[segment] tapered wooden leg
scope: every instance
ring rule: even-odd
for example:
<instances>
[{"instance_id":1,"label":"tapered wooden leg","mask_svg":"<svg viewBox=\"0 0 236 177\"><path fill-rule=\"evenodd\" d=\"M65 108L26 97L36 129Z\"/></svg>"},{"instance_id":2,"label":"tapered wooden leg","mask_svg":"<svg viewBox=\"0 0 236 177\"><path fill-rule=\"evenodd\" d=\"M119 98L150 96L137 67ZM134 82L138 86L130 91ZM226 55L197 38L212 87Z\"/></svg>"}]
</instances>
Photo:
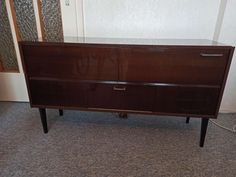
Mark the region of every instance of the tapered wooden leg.
<instances>
[{"instance_id":1,"label":"tapered wooden leg","mask_svg":"<svg viewBox=\"0 0 236 177\"><path fill-rule=\"evenodd\" d=\"M39 108L40 115L43 128L44 133L48 133L47 120L46 113L46 109L44 108Z\"/></svg>"},{"instance_id":2,"label":"tapered wooden leg","mask_svg":"<svg viewBox=\"0 0 236 177\"><path fill-rule=\"evenodd\" d=\"M201 128L200 143L200 147L203 147L204 145L205 138L208 125L209 119L205 118L202 118L201 124Z\"/></svg>"},{"instance_id":3,"label":"tapered wooden leg","mask_svg":"<svg viewBox=\"0 0 236 177\"><path fill-rule=\"evenodd\" d=\"M188 124L190 120L190 117L187 117L186 120L186 124Z\"/></svg>"},{"instance_id":4,"label":"tapered wooden leg","mask_svg":"<svg viewBox=\"0 0 236 177\"><path fill-rule=\"evenodd\" d=\"M61 109L59 109L59 115L62 116L63 116L63 110Z\"/></svg>"}]
</instances>

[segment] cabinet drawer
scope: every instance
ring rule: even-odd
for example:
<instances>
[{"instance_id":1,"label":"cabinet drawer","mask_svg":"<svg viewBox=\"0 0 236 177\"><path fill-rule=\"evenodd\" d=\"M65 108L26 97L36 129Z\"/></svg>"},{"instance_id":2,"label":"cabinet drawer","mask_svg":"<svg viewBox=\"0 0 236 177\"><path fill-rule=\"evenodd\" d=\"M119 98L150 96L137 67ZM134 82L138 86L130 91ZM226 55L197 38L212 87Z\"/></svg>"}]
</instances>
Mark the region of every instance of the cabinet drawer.
<instances>
[{"instance_id":1,"label":"cabinet drawer","mask_svg":"<svg viewBox=\"0 0 236 177\"><path fill-rule=\"evenodd\" d=\"M220 89L218 88L207 88L187 87L164 86L162 87L157 87L157 94L155 106L155 112L173 113L182 114L186 114L207 115L213 115L217 112L216 111Z\"/></svg>"},{"instance_id":2,"label":"cabinet drawer","mask_svg":"<svg viewBox=\"0 0 236 177\"><path fill-rule=\"evenodd\" d=\"M29 87L31 95L31 101L32 105L60 106L77 107L86 108L109 109L143 111L152 111L153 109L156 91L155 87L131 85L117 84L94 83L86 82L57 81L47 80L34 79L29 81Z\"/></svg>"},{"instance_id":3,"label":"cabinet drawer","mask_svg":"<svg viewBox=\"0 0 236 177\"><path fill-rule=\"evenodd\" d=\"M87 106L87 95L88 85L83 83L73 82L54 81L40 80L30 80L29 83L29 87L31 95L31 101L32 105L58 106L79 107L86 108Z\"/></svg>"},{"instance_id":4,"label":"cabinet drawer","mask_svg":"<svg viewBox=\"0 0 236 177\"><path fill-rule=\"evenodd\" d=\"M22 49L24 58L25 65L28 76L33 77L47 77L67 79L94 80L118 80L118 63L117 58L115 54L116 52L115 48L109 47L83 46L49 45L43 44L36 44L34 45L22 45Z\"/></svg>"},{"instance_id":5,"label":"cabinet drawer","mask_svg":"<svg viewBox=\"0 0 236 177\"><path fill-rule=\"evenodd\" d=\"M120 79L123 81L127 81L134 82L132 81L149 82L169 83L180 84L202 84L219 85L222 83L225 70L228 60L229 53L229 49L219 48L215 48L187 47L160 47L156 46L144 47L137 47L124 47L120 49Z\"/></svg>"},{"instance_id":6,"label":"cabinet drawer","mask_svg":"<svg viewBox=\"0 0 236 177\"><path fill-rule=\"evenodd\" d=\"M119 89L119 87L127 89L123 92L123 94L121 98L121 109L133 110L138 111L153 111L155 98L156 96L156 90L154 86L133 85L126 85L124 86L118 86Z\"/></svg>"},{"instance_id":7,"label":"cabinet drawer","mask_svg":"<svg viewBox=\"0 0 236 177\"><path fill-rule=\"evenodd\" d=\"M102 108L126 110L143 111L152 111L153 109L154 102L155 98L155 87L145 86L134 85L120 84L90 84L90 87L88 95L89 95L89 107L98 108Z\"/></svg>"},{"instance_id":8,"label":"cabinet drawer","mask_svg":"<svg viewBox=\"0 0 236 177\"><path fill-rule=\"evenodd\" d=\"M29 87L32 105L57 106L105 109L112 109L132 111L144 111L162 113L184 114L207 115L215 115L217 106L220 88L209 87L211 88L197 87L188 87L166 86L153 86L130 84L114 84L98 83L80 82L62 81L42 80L36 79L29 81Z\"/></svg>"},{"instance_id":9,"label":"cabinet drawer","mask_svg":"<svg viewBox=\"0 0 236 177\"><path fill-rule=\"evenodd\" d=\"M120 99L122 94L121 92L117 92L112 88L116 85L110 84L92 83L90 83L89 85L88 94L88 104L90 108L94 108L111 109L120 109Z\"/></svg>"}]
</instances>

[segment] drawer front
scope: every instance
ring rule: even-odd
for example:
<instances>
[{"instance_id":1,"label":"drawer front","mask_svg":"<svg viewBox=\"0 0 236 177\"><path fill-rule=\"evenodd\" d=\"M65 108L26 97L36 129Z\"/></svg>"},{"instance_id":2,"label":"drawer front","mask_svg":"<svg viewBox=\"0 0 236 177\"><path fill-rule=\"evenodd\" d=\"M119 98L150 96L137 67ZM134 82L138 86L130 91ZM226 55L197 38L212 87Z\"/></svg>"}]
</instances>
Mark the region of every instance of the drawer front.
<instances>
[{"instance_id":1,"label":"drawer front","mask_svg":"<svg viewBox=\"0 0 236 177\"><path fill-rule=\"evenodd\" d=\"M222 83L224 74L228 59L229 53L229 49L222 49L218 48L214 49L209 49L198 47L150 47L139 47L124 47L119 50L120 54L120 79L123 81L134 81L167 83L184 84L202 84L219 85Z\"/></svg>"},{"instance_id":2,"label":"drawer front","mask_svg":"<svg viewBox=\"0 0 236 177\"><path fill-rule=\"evenodd\" d=\"M47 77L68 79L93 80L118 80L118 60L116 56L116 52L115 48L110 48L91 46L76 46L56 45L37 44L33 45L23 45L22 48L26 69L29 77Z\"/></svg>"},{"instance_id":3,"label":"drawer front","mask_svg":"<svg viewBox=\"0 0 236 177\"><path fill-rule=\"evenodd\" d=\"M220 89L218 88L204 88L184 87L165 86L161 87L157 87L157 94L155 106L155 112L186 114L207 115L215 115L218 102L218 100Z\"/></svg>"},{"instance_id":4,"label":"drawer front","mask_svg":"<svg viewBox=\"0 0 236 177\"><path fill-rule=\"evenodd\" d=\"M120 109L120 99L122 94L121 92L117 92L113 90L114 85L112 84L91 83L90 83L87 95L88 93L88 104L90 108L94 108L111 109Z\"/></svg>"},{"instance_id":5,"label":"drawer front","mask_svg":"<svg viewBox=\"0 0 236 177\"><path fill-rule=\"evenodd\" d=\"M153 111L156 94L156 90L155 87L150 86L134 85L128 85L124 86L120 85L122 86L118 86L118 88L125 88L125 92L124 90L123 93L121 103L121 109L131 110L138 111L147 111L151 112ZM119 93L119 90L118 91Z\"/></svg>"},{"instance_id":6,"label":"drawer front","mask_svg":"<svg viewBox=\"0 0 236 177\"><path fill-rule=\"evenodd\" d=\"M88 95L89 95L89 107L98 108L102 108L126 110L143 111L152 111L153 109L155 97L155 87L131 85L123 84L90 84L90 87Z\"/></svg>"},{"instance_id":7,"label":"drawer front","mask_svg":"<svg viewBox=\"0 0 236 177\"><path fill-rule=\"evenodd\" d=\"M126 110L143 111L152 111L153 109L156 91L155 87L143 86L137 86L118 84L88 83L90 82L78 82L43 80L29 80L29 87L31 95L31 101L32 105L58 106L73 107L87 108L108 109Z\"/></svg>"},{"instance_id":8,"label":"drawer front","mask_svg":"<svg viewBox=\"0 0 236 177\"><path fill-rule=\"evenodd\" d=\"M88 85L86 84L75 82L52 81L38 80L30 80L29 85L29 87L31 95L31 101L32 105L36 105L55 106L60 106L77 107L86 108L87 106L87 94L86 94L88 87Z\"/></svg>"},{"instance_id":9,"label":"drawer front","mask_svg":"<svg viewBox=\"0 0 236 177\"><path fill-rule=\"evenodd\" d=\"M48 106L60 106L71 107L86 108L111 109L137 111L144 111L162 113L184 114L205 115L214 115L216 111L220 89L216 88L201 88L169 86L147 86L141 85L119 84L92 83L84 82L78 82L38 80L29 80L29 86L31 98L31 102L33 106L37 106L41 105Z\"/></svg>"}]
</instances>

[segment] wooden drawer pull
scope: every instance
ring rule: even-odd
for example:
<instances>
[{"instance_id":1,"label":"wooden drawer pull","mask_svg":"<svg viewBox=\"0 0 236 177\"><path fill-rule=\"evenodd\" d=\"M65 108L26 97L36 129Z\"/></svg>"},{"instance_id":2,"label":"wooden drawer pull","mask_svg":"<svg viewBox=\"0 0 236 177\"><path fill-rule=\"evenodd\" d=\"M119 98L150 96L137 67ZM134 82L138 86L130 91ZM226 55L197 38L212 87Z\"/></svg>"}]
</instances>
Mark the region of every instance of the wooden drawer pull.
<instances>
[{"instance_id":1,"label":"wooden drawer pull","mask_svg":"<svg viewBox=\"0 0 236 177\"><path fill-rule=\"evenodd\" d=\"M225 54L213 54L201 53L200 56L205 57L221 57Z\"/></svg>"},{"instance_id":2,"label":"wooden drawer pull","mask_svg":"<svg viewBox=\"0 0 236 177\"><path fill-rule=\"evenodd\" d=\"M118 87L114 86L113 89L113 90L118 91L126 91L126 87Z\"/></svg>"}]
</instances>

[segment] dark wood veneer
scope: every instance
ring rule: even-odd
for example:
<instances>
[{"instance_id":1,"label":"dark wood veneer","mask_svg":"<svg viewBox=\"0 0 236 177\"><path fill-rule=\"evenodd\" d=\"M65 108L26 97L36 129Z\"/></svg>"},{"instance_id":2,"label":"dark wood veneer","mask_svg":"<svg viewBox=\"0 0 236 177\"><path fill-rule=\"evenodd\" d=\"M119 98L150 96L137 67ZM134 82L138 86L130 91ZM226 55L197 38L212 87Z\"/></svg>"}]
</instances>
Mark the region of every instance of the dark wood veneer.
<instances>
[{"instance_id":1,"label":"dark wood veneer","mask_svg":"<svg viewBox=\"0 0 236 177\"><path fill-rule=\"evenodd\" d=\"M210 116L213 118L213 115L217 114L216 111L219 94L220 89L214 88L209 88L201 87L203 88L187 87L170 87L166 86L168 87L161 87L157 88L157 99L156 103L158 103L155 108L156 112L182 113L189 114L193 114L197 115L202 114Z\"/></svg>"},{"instance_id":2,"label":"dark wood veneer","mask_svg":"<svg viewBox=\"0 0 236 177\"><path fill-rule=\"evenodd\" d=\"M69 83L65 81L61 82L56 82L41 80L30 80L30 83L29 88L31 91L31 96L32 102L31 100L32 105L41 105L62 106L76 106L85 108L88 107L88 101L87 103L86 93L88 89L88 85L83 83L77 83L79 82L74 83L70 82Z\"/></svg>"},{"instance_id":3,"label":"dark wood veneer","mask_svg":"<svg viewBox=\"0 0 236 177\"><path fill-rule=\"evenodd\" d=\"M160 49L156 47L149 48L145 47L121 48L120 51L120 81L135 81L158 82L170 83L183 84L198 84L217 85L221 84L223 80L225 67L228 59L230 50L216 49L209 49L207 50L203 47L193 48L181 47L179 46L170 48ZM224 55L220 57L204 57L200 55L203 53L208 53L206 54L217 53Z\"/></svg>"},{"instance_id":4,"label":"dark wood veneer","mask_svg":"<svg viewBox=\"0 0 236 177\"><path fill-rule=\"evenodd\" d=\"M93 111L107 111L140 113L147 114L183 116L187 117L186 123L189 123L189 117L202 117L202 125L200 146L203 147L207 125L209 118L217 118L218 113L233 53L234 48L230 46L225 46L215 42L207 41L200 41L195 45L183 45L184 42L193 43L195 42L180 40L172 41L176 45L166 44L171 41L164 41L162 46L159 41L141 40L133 40L122 42L118 40L86 39L79 38L73 42L55 42L25 41L19 42L20 46L22 59L31 106L40 108L40 113L45 133L47 133L46 114L45 108L58 108L60 115L64 115L62 109L75 109Z\"/></svg>"},{"instance_id":5,"label":"dark wood veneer","mask_svg":"<svg viewBox=\"0 0 236 177\"><path fill-rule=\"evenodd\" d=\"M26 45L23 50L25 58L25 63L28 68L28 75L32 77L48 77L69 79L72 78L86 80L118 80L118 67L117 69L118 62L117 55L113 54L117 52L115 48L97 47L78 47L58 46L36 45L32 48L30 45Z\"/></svg>"}]
</instances>

